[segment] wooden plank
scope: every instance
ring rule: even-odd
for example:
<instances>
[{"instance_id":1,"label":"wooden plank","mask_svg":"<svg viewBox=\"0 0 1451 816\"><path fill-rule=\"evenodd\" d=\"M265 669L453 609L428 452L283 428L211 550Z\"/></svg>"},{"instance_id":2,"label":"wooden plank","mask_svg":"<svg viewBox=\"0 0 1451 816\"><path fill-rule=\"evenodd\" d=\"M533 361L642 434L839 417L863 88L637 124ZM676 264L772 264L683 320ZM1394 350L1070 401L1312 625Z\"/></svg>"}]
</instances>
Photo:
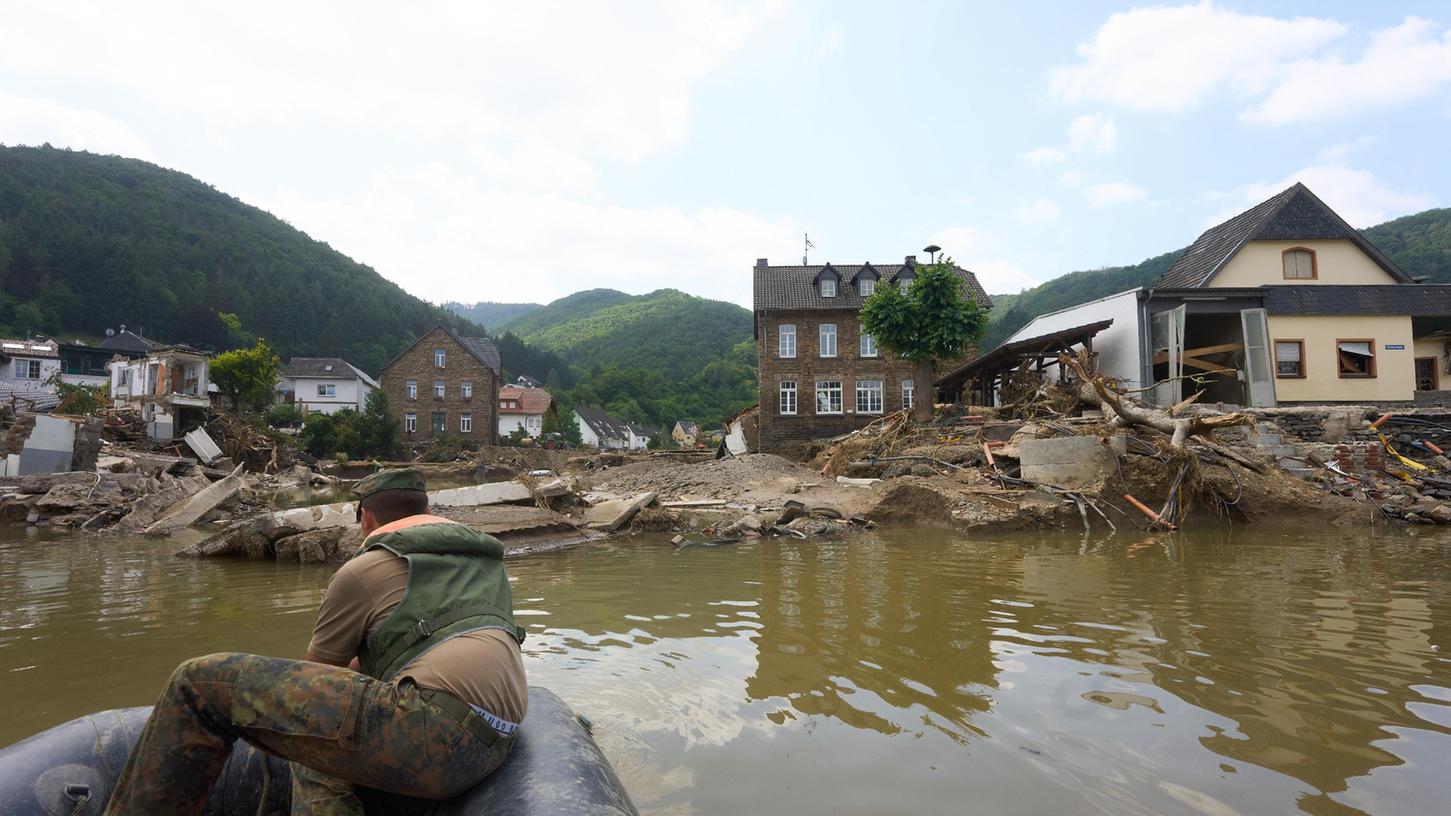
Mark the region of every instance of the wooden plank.
<instances>
[{"instance_id":1,"label":"wooden plank","mask_svg":"<svg viewBox=\"0 0 1451 816\"><path fill-rule=\"evenodd\" d=\"M1235 351L1242 351L1245 347L1240 343L1227 343L1216 345L1184 350L1180 356L1186 358L1197 357ZM1156 355L1153 360L1153 364L1168 363L1168 352L1163 352Z\"/></svg>"},{"instance_id":2,"label":"wooden plank","mask_svg":"<svg viewBox=\"0 0 1451 816\"><path fill-rule=\"evenodd\" d=\"M1182 362L1185 367L1197 369L1211 373L1234 373L1236 369L1222 367L1220 364L1211 363L1192 358L1186 358Z\"/></svg>"}]
</instances>

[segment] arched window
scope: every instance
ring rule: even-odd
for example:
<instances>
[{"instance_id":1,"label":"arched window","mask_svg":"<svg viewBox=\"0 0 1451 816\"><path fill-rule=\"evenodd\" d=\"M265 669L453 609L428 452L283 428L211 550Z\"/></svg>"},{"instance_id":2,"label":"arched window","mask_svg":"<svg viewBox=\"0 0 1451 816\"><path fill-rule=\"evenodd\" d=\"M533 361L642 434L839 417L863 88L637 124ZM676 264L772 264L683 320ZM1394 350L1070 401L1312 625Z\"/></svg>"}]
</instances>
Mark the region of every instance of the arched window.
<instances>
[{"instance_id":1,"label":"arched window","mask_svg":"<svg viewBox=\"0 0 1451 816\"><path fill-rule=\"evenodd\" d=\"M1283 275L1285 280L1312 280L1318 278L1318 272L1315 251L1306 248L1298 247L1285 250L1282 254L1283 268Z\"/></svg>"}]
</instances>

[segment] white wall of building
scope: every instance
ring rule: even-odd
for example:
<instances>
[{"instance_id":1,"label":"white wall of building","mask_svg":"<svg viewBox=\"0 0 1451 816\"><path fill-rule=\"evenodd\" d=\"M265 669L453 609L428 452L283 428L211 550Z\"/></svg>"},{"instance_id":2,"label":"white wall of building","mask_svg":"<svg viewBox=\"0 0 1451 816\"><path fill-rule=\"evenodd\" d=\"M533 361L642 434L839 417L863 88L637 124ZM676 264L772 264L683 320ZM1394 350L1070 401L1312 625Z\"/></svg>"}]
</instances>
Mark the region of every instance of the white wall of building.
<instances>
[{"instance_id":1,"label":"white wall of building","mask_svg":"<svg viewBox=\"0 0 1451 816\"><path fill-rule=\"evenodd\" d=\"M45 382L61 370L61 364L59 359L51 358L40 358L14 357L13 359L0 365L0 379L7 383L26 386L38 389L46 388ZM17 371L24 371L27 375L32 367L31 362L39 362L39 378L31 378L27 376L17 376Z\"/></svg>"},{"instance_id":2,"label":"white wall of building","mask_svg":"<svg viewBox=\"0 0 1451 816\"><path fill-rule=\"evenodd\" d=\"M538 437L542 435L543 414L500 414L498 421L498 433L503 438L522 426L530 437Z\"/></svg>"},{"instance_id":3,"label":"white wall of building","mask_svg":"<svg viewBox=\"0 0 1451 816\"><path fill-rule=\"evenodd\" d=\"M591 427L576 411L574 414L574 419L580 430L582 444L596 447L600 447L600 440Z\"/></svg>"},{"instance_id":4,"label":"white wall of building","mask_svg":"<svg viewBox=\"0 0 1451 816\"><path fill-rule=\"evenodd\" d=\"M1112 318L1113 324L1096 335L1092 341L1093 350L1098 354L1098 369L1104 375L1121 379L1127 388L1141 388L1142 356L1139 343L1138 308L1137 289L1132 289L1073 307L1039 316L1011 336L1006 342L1013 342Z\"/></svg>"},{"instance_id":5,"label":"white wall of building","mask_svg":"<svg viewBox=\"0 0 1451 816\"><path fill-rule=\"evenodd\" d=\"M347 408L351 408L360 412L364 409L366 397L373 389L367 384L359 380L350 380L331 378L316 378L301 377L289 378L296 406L300 409L327 414L333 414ZM319 396L319 386L333 386L335 393L331 396Z\"/></svg>"}]
</instances>

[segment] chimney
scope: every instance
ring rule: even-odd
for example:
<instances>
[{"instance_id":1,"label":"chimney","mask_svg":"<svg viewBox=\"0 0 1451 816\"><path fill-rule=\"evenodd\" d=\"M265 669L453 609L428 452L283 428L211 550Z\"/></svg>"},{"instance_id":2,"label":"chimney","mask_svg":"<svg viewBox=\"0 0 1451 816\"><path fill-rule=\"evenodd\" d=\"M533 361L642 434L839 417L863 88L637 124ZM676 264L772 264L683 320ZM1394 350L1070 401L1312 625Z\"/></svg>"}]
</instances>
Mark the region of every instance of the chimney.
<instances>
[{"instance_id":1,"label":"chimney","mask_svg":"<svg viewBox=\"0 0 1451 816\"><path fill-rule=\"evenodd\" d=\"M916 260L916 255L905 255L905 264L909 266L915 266Z\"/></svg>"},{"instance_id":2,"label":"chimney","mask_svg":"<svg viewBox=\"0 0 1451 816\"><path fill-rule=\"evenodd\" d=\"M758 258L756 261L756 267L768 267L768 258Z\"/></svg>"}]
</instances>

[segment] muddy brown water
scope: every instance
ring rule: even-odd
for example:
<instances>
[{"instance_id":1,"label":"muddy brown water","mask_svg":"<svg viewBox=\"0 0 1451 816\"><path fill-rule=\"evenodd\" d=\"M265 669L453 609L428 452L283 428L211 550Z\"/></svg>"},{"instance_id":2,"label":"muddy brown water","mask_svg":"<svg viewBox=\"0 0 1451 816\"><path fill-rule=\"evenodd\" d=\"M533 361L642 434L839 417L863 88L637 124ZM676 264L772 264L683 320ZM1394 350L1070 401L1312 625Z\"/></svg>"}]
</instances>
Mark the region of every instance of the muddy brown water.
<instances>
[{"instance_id":1,"label":"muddy brown water","mask_svg":"<svg viewBox=\"0 0 1451 816\"><path fill-rule=\"evenodd\" d=\"M510 562L532 683L550 686L594 722L597 738L643 812L719 814L891 813L1058 814L1440 814L1451 798L1451 536L1439 531L1239 530L1093 540L1063 533L966 538L941 532L893 531L851 541L764 541L676 550L656 536L517 558ZM0 745L95 709L150 703L174 664L189 656L223 649L300 656L329 567L177 559L172 542L84 538L13 528L0 535Z\"/></svg>"}]
</instances>

